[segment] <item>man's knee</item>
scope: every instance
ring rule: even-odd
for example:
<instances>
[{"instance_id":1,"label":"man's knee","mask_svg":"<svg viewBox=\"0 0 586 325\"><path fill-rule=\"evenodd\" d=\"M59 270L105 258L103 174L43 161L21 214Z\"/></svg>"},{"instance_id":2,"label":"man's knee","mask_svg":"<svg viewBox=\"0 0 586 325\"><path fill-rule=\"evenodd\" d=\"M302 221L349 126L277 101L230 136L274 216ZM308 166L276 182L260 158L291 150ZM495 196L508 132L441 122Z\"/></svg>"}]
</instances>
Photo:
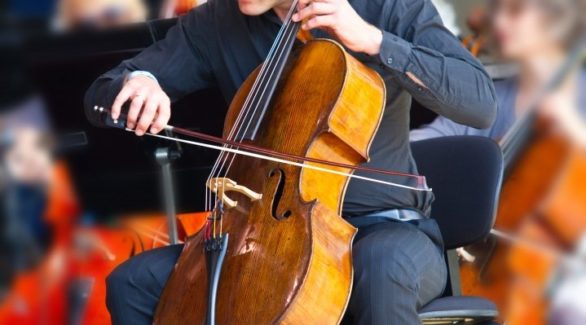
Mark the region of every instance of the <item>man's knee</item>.
<instances>
[{"instance_id":1,"label":"man's knee","mask_svg":"<svg viewBox=\"0 0 586 325\"><path fill-rule=\"evenodd\" d=\"M410 256L407 254L409 250L394 240L399 232L394 229L382 229L377 232L364 237L354 245L354 258L355 284L349 306L349 312L355 324L415 324L419 321L416 310L418 291L418 273Z\"/></svg>"},{"instance_id":2,"label":"man's knee","mask_svg":"<svg viewBox=\"0 0 586 325\"><path fill-rule=\"evenodd\" d=\"M128 282L129 278L130 278L131 270L125 267L123 263L117 267L108 275L106 279L106 283L107 293L110 293L116 291L121 288L125 286Z\"/></svg>"},{"instance_id":3,"label":"man's knee","mask_svg":"<svg viewBox=\"0 0 586 325\"><path fill-rule=\"evenodd\" d=\"M398 223L389 223L385 224L381 224L380 228L365 236L354 245L354 257L361 266L382 268L395 267L408 268L413 266L413 264L411 256L413 252L421 247L425 241L429 241L424 234L412 226Z\"/></svg>"},{"instance_id":4,"label":"man's knee","mask_svg":"<svg viewBox=\"0 0 586 325\"><path fill-rule=\"evenodd\" d=\"M363 245L358 245L358 249L355 252L355 268L356 276L369 279L377 282L382 288L387 283L399 283L412 289L416 289L417 283L417 269L411 257L407 254L407 250L400 245L387 246L379 244Z\"/></svg>"},{"instance_id":5,"label":"man's knee","mask_svg":"<svg viewBox=\"0 0 586 325\"><path fill-rule=\"evenodd\" d=\"M126 297L131 289L129 285L132 274L133 269L128 260L118 266L107 276L106 281L106 298L108 306L111 307L113 303L115 303L116 298Z\"/></svg>"},{"instance_id":6,"label":"man's knee","mask_svg":"<svg viewBox=\"0 0 586 325\"><path fill-rule=\"evenodd\" d=\"M154 312L165 283L182 249L181 245L177 245L148 251L135 256L121 264L113 270L106 280L107 291L106 296L106 303L115 324L126 324L130 318L133 322L146 323L151 323Z\"/></svg>"},{"instance_id":7,"label":"man's knee","mask_svg":"<svg viewBox=\"0 0 586 325\"><path fill-rule=\"evenodd\" d=\"M127 294L136 291L147 292L152 295L158 295L162 289L176 262L182 250L183 245L173 245L144 252L126 261L113 270L106 280L108 295L120 292Z\"/></svg>"},{"instance_id":8,"label":"man's knee","mask_svg":"<svg viewBox=\"0 0 586 325\"><path fill-rule=\"evenodd\" d=\"M128 295L127 291L128 287L127 285L129 276L130 269L124 267L124 263L114 269L106 278L106 305L111 315L112 322L118 324L123 323L122 318L126 309L125 299Z\"/></svg>"},{"instance_id":9,"label":"man's knee","mask_svg":"<svg viewBox=\"0 0 586 325\"><path fill-rule=\"evenodd\" d=\"M159 273L169 274L176 260L175 251L172 246L153 250L147 251L135 256L116 267L107 278L107 288L115 290L122 288L149 288L159 284L159 280L156 275Z\"/></svg>"}]
</instances>

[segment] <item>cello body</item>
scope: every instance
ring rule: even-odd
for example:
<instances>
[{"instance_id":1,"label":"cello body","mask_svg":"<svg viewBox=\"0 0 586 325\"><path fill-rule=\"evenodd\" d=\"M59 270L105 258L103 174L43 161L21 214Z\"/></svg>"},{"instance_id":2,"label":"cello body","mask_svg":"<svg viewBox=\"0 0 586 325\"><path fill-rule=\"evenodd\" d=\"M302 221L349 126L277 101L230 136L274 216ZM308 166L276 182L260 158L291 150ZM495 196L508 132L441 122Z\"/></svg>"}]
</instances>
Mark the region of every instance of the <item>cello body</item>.
<instances>
[{"instance_id":1,"label":"cello body","mask_svg":"<svg viewBox=\"0 0 586 325\"><path fill-rule=\"evenodd\" d=\"M339 217L348 177L311 170L276 162L237 156L226 177L262 195L262 200L252 201L242 194L230 193L232 199L238 202L238 206L224 211L222 230L230 236L217 291L215 324L335 324L341 321L351 292L353 275L351 247L356 229ZM334 41L314 40L291 53L256 137L248 143L280 152L354 165L367 161L369 148L385 108L385 85L380 76L349 55ZM208 290L209 276L205 253L204 232L200 231L188 239L174 271L167 283L155 315L155 324L206 324L209 303ZM225 121L224 136L230 131L259 73L257 68L243 84L232 101ZM348 169L336 167L339 171L350 173Z\"/></svg>"}]
</instances>

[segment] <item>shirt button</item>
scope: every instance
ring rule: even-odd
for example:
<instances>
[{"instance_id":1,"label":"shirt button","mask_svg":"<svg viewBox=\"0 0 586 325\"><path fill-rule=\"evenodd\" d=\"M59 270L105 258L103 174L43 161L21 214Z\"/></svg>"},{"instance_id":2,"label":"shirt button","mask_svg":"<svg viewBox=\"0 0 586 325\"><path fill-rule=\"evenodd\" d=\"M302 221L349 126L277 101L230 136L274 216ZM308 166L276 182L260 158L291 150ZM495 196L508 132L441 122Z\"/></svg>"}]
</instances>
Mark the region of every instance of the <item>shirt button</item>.
<instances>
[{"instance_id":1,"label":"shirt button","mask_svg":"<svg viewBox=\"0 0 586 325\"><path fill-rule=\"evenodd\" d=\"M393 63L393 59L389 57L387 60L387 62L389 65Z\"/></svg>"}]
</instances>

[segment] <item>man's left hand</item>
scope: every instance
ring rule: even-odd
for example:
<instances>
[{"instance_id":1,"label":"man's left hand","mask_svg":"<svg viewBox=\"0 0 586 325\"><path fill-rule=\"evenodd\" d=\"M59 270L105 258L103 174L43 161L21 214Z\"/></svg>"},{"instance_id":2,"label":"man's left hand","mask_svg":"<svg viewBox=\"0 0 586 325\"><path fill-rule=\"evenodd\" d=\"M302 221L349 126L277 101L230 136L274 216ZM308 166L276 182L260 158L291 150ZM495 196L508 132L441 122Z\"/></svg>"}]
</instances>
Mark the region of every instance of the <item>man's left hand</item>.
<instances>
[{"instance_id":1,"label":"man's left hand","mask_svg":"<svg viewBox=\"0 0 586 325\"><path fill-rule=\"evenodd\" d=\"M356 52L362 52L371 55L375 55L379 53L383 35L381 30L363 20L351 6L347 0L299 0L299 7L298 12L291 18L297 22L302 21L302 28L306 30L317 28L325 30L337 38L349 49Z\"/></svg>"}]
</instances>

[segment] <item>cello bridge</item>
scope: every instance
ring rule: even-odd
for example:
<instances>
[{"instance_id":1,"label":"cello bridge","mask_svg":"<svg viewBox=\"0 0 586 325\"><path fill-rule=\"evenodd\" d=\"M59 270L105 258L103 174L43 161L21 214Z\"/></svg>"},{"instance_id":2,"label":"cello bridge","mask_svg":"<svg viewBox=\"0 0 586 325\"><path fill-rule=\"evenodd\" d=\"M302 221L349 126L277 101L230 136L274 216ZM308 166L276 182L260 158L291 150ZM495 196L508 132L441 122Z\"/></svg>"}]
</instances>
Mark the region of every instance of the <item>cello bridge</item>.
<instances>
[{"instance_id":1,"label":"cello bridge","mask_svg":"<svg viewBox=\"0 0 586 325\"><path fill-rule=\"evenodd\" d=\"M252 201L256 201L262 199L262 194L257 193L246 187L238 184L234 181L228 178L220 177L216 178L211 178L206 185L213 192L214 192L223 203L223 204L229 208L233 208L237 206L238 202L230 198L226 194L229 192L236 192L241 194L247 197Z\"/></svg>"}]
</instances>

